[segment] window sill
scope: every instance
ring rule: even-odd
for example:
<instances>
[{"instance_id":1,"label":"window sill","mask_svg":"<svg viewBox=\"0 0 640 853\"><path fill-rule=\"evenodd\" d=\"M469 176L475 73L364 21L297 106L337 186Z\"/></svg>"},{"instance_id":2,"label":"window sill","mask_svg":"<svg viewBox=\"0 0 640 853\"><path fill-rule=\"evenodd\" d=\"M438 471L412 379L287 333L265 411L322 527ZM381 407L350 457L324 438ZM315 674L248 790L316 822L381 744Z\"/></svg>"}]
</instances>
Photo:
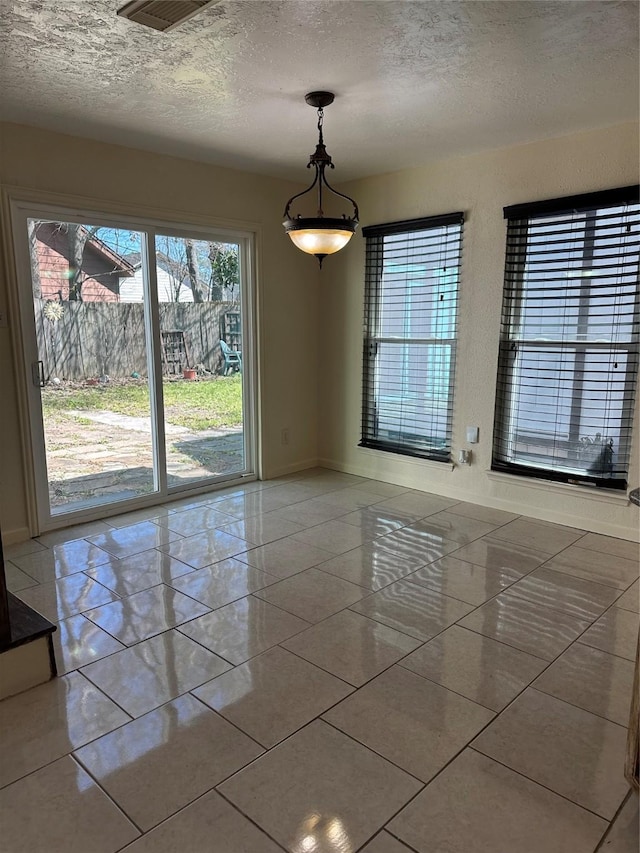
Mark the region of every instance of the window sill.
<instances>
[{"instance_id":1,"label":"window sill","mask_svg":"<svg viewBox=\"0 0 640 853\"><path fill-rule=\"evenodd\" d=\"M508 474L487 469L486 473L489 480L500 483L521 486L555 494L562 493L574 497L622 506L628 506L630 502L626 492L617 492L599 488L541 480L536 478L523 476L519 474Z\"/></svg>"},{"instance_id":2,"label":"window sill","mask_svg":"<svg viewBox=\"0 0 640 853\"><path fill-rule=\"evenodd\" d=\"M427 463L433 464L439 467L443 465L453 467L453 463L451 458L437 458L433 456L424 455L409 448L394 448L383 446L375 446L374 444L364 443L361 441L358 445L359 448L378 453L382 453L392 458L400 458L411 459Z\"/></svg>"}]
</instances>

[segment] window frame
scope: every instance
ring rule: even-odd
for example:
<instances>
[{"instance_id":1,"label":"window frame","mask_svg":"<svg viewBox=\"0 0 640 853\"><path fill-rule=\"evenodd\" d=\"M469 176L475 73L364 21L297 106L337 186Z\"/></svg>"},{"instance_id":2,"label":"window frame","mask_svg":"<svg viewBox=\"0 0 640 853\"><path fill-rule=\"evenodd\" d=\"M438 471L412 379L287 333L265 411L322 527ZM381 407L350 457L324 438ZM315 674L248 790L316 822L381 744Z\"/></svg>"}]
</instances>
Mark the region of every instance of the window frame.
<instances>
[{"instance_id":1,"label":"window frame","mask_svg":"<svg viewBox=\"0 0 640 853\"><path fill-rule=\"evenodd\" d=\"M629 323L631 330L628 341L589 340L588 328L591 299L613 298L610 293L594 294L590 276L575 275L581 280L573 295L564 297L578 299L574 338L547 339L527 337L522 328L522 304L527 291L525 272L532 244L528 242L532 220L584 214L578 269L585 270L593 260L598 227L606 221L607 209L639 204L640 186L629 186L606 191L505 207L504 215L508 222L493 434L492 471L564 483L618 490L626 490L632 444L633 416L637 386L640 345L638 331L640 316L640 289L636 280L632 308L615 316ZM555 454L549 457L549 465L517 461L517 452L508 448L517 438L514 424L514 399L521 391L537 393L538 386L525 380L513 381L518 372L518 356L525 349L530 353L536 350L543 354L558 351L558 368L564 368L563 354L573 352L574 364L571 376L571 402L566 443L567 463L580 442L582 409L584 401L585 364L588 353L625 354L623 394L620 406L620 444L615 453L624 462L619 473L612 468L608 477L604 471L596 473L583 466L557 465ZM568 272L571 267L569 255L553 255L553 227L563 223L551 223L541 250L550 253L549 264L565 264L558 272ZM553 435L547 439L537 438L539 448L547 441L551 450L559 446L557 433L559 421L556 415ZM633 268L640 263L640 249L634 252L624 247L618 266L631 256ZM536 284L540 300L547 294L554 298L553 289ZM612 369L604 375L612 378ZM544 273L548 266L537 271Z\"/></svg>"},{"instance_id":2,"label":"window frame","mask_svg":"<svg viewBox=\"0 0 640 853\"><path fill-rule=\"evenodd\" d=\"M366 245L365 300L363 340L363 371L361 437L358 447L383 451L440 462L450 463L452 456L452 433L456 359L458 335L458 310L464 217L463 211L443 215L370 226L363 229ZM451 328L452 334L446 337L439 336L413 337L409 334L399 335L385 335L381 333L385 237L406 236L408 240L417 232L440 229L445 226L453 226L458 230L446 231L442 246L450 242L450 234L454 235L456 243L455 256L455 286L453 290ZM379 400L378 375L376 362L383 344L409 347L413 345L435 347L437 351L447 352L449 359L448 376L446 380L446 428L442 437L398 432L396 441L390 437L382 438L379 433ZM407 292L413 285L408 274L404 286ZM424 308L428 302L416 300ZM406 266L411 266L411 259L407 256ZM435 446L439 440L443 442L442 447Z\"/></svg>"}]
</instances>

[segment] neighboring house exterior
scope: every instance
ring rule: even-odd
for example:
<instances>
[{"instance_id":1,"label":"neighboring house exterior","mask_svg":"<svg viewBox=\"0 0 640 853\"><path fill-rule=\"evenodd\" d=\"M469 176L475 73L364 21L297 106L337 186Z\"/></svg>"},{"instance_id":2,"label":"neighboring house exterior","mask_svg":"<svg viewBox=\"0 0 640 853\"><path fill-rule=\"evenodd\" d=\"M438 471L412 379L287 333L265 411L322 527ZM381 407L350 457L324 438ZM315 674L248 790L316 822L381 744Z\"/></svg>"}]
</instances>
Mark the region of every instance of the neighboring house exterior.
<instances>
[{"instance_id":1,"label":"neighboring house exterior","mask_svg":"<svg viewBox=\"0 0 640 853\"><path fill-rule=\"evenodd\" d=\"M172 261L159 253L156 257L156 274L158 286L158 303L177 302L192 303L194 299L188 276L183 277L181 281L172 269ZM132 303L143 303L143 273L141 260L139 254L131 254L126 257L133 270L132 276L121 278L119 291L121 302Z\"/></svg>"},{"instance_id":2,"label":"neighboring house exterior","mask_svg":"<svg viewBox=\"0 0 640 853\"><path fill-rule=\"evenodd\" d=\"M35 230L35 251L38 265L40 288L40 297L46 300L69 301L71 254L69 235L64 223L43 222L38 224ZM134 274L134 269L124 258L112 250L96 236L89 236L84 247L81 272L82 276L81 301L86 302L118 302L121 282L125 281Z\"/></svg>"},{"instance_id":3,"label":"neighboring house exterior","mask_svg":"<svg viewBox=\"0 0 640 853\"><path fill-rule=\"evenodd\" d=\"M184 264L169 257L164 252L156 252L156 273L159 303L194 303L192 286L188 275L184 271ZM136 253L125 255L125 260L130 264L133 271L132 275L121 279L119 292L121 302L132 303L143 303L143 273L140 255ZM238 302L238 295L224 286L220 291L219 298L204 301ZM207 293L209 285L201 283L202 292Z\"/></svg>"}]
</instances>

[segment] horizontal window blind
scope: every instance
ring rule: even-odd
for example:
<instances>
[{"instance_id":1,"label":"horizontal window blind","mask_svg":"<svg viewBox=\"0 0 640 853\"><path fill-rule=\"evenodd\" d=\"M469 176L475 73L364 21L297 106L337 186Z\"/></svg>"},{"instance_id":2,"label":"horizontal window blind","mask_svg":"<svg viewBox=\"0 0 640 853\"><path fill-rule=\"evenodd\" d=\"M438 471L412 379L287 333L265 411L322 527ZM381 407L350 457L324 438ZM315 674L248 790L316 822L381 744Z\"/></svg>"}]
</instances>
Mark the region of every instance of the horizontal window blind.
<instances>
[{"instance_id":1,"label":"horizontal window blind","mask_svg":"<svg viewBox=\"0 0 640 853\"><path fill-rule=\"evenodd\" d=\"M626 489L638 366L640 223L639 187L635 186L610 191L505 208L507 227L505 274L494 430L493 469L556 480Z\"/></svg>"},{"instance_id":2,"label":"horizontal window blind","mask_svg":"<svg viewBox=\"0 0 640 853\"><path fill-rule=\"evenodd\" d=\"M456 348L458 291L460 272L463 213L455 213L444 216L368 227L363 230L366 241L366 274L364 334L362 436L360 446L444 461L450 461L454 376Z\"/></svg>"}]
</instances>

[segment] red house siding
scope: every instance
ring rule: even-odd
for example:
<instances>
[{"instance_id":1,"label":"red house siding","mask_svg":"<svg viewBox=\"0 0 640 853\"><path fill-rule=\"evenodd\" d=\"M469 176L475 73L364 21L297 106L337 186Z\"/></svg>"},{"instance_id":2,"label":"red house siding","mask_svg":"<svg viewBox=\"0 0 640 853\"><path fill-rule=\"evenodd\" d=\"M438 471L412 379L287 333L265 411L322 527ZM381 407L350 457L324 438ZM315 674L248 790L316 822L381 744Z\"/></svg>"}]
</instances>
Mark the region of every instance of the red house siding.
<instances>
[{"instance_id":1,"label":"red house siding","mask_svg":"<svg viewBox=\"0 0 640 853\"><path fill-rule=\"evenodd\" d=\"M36 250L39 269L41 296L45 299L68 301L69 297L69 263L70 251L67 231L63 223L40 223L36 230ZM103 253L98 246L88 240L85 245L82 266L82 274L83 282L81 292L82 301L91 302L119 302L119 279L123 274L123 269Z\"/></svg>"}]
</instances>

